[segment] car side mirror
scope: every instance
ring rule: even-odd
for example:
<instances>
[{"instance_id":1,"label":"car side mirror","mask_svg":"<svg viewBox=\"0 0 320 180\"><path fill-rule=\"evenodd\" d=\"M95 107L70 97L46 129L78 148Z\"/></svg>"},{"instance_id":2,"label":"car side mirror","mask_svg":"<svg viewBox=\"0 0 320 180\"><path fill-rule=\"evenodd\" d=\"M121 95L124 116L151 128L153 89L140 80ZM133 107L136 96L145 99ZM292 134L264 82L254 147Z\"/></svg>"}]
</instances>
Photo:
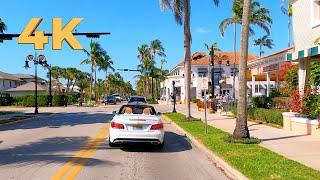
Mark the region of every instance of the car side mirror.
<instances>
[{"instance_id":1,"label":"car side mirror","mask_svg":"<svg viewBox=\"0 0 320 180\"><path fill-rule=\"evenodd\" d=\"M157 112L157 115L160 116L163 114L161 112Z\"/></svg>"},{"instance_id":2,"label":"car side mirror","mask_svg":"<svg viewBox=\"0 0 320 180\"><path fill-rule=\"evenodd\" d=\"M118 112L115 111L113 111L112 114L114 115Z\"/></svg>"}]
</instances>

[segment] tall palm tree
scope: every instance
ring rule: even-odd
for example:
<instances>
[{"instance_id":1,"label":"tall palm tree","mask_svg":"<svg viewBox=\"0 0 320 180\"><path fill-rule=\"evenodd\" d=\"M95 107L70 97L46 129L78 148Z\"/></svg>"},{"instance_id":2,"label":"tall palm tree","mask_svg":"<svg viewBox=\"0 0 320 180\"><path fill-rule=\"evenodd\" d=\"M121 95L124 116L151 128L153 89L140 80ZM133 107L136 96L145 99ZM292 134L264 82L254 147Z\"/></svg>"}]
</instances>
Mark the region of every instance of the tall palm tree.
<instances>
[{"instance_id":1,"label":"tall palm tree","mask_svg":"<svg viewBox=\"0 0 320 180\"><path fill-rule=\"evenodd\" d=\"M191 8L190 4L190 0L160 0L160 6L162 10L167 9L172 10L174 15L175 21L179 24L177 25L182 25L183 23L184 31L184 57L185 77L185 101L187 104L187 118L188 120L191 116L190 106L191 96L190 92L191 82L191 37L190 22ZM218 5L219 1L220 0L213 0L215 5Z\"/></svg>"},{"instance_id":2,"label":"tall palm tree","mask_svg":"<svg viewBox=\"0 0 320 180\"><path fill-rule=\"evenodd\" d=\"M261 38L257 38L259 39L254 40L254 46L259 46L259 50L260 58L264 52L263 49L263 47L268 47L266 48L272 49L274 45L273 42L273 40L268 38L268 35L266 35Z\"/></svg>"},{"instance_id":3,"label":"tall palm tree","mask_svg":"<svg viewBox=\"0 0 320 180\"><path fill-rule=\"evenodd\" d=\"M5 24L0 17L0 33L3 33L6 29L7 28ZM4 40L0 39L0 43L4 42L2 41Z\"/></svg>"},{"instance_id":4,"label":"tall palm tree","mask_svg":"<svg viewBox=\"0 0 320 180\"><path fill-rule=\"evenodd\" d=\"M233 133L233 137L237 139L244 138L250 138L250 135L249 130L247 124L247 87L246 72L247 68L248 50L250 26L250 22L251 18L250 19L251 5L251 0L244 0L243 7L242 23L241 40L241 48L239 66L239 91L238 106L238 110L235 129Z\"/></svg>"},{"instance_id":5,"label":"tall palm tree","mask_svg":"<svg viewBox=\"0 0 320 180\"><path fill-rule=\"evenodd\" d=\"M292 34L291 30L292 22L292 17L293 13L292 6L292 1L290 0L280 0L282 1L281 6L281 10L284 14L288 16L288 47L292 46L291 45L291 38Z\"/></svg>"},{"instance_id":6,"label":"tall palm tree","mask_svg":"<svg viewBox=\"0 0 320 180\"><path fill-rule=\"evenodd\" d=\"M236 67L237 47L236 48L237 40L237 24L241 24L242 23L243 7L243 0L234 0L233 6L232 9L232 17L227 18L223 20L220 24L219 28L222 35L223 36L224 36L226 29L231 25L233 25L234 29L233 34L234 32L234 49L233 76L233 97L235 100L235 77L236 73L235 71ZM270 32L272 21L269 10L263 7L257 2L252 2L251 7L252 5L252 10L250 16L250 34L254 34L253 27L252 28L253 25L257 26L261 28L269 34L270 34Z\"/></svg>"},{"instance_id":7,"label":"tall palm tree","mask_svg":"<svg viewBox=\"0 0 320 180\"><path fill-rule=\"evenodd\" d=\"M154 65L155 63L155 56L157 55L161 57L166 57L165 52L165 50L163 46L162 45L160 40L156 39L156 40L151 41L150 47L151 55L153 63ZM151 76L151 90L152 100L154 100L154 76L156 75L155 73L155 69L156 68L152 67Z\"/></svg>"},{"instance_id":8,"label":"tall palm tree","mask_svg":"<svg viewBox=\"0 0 320 180\"><path fill-rule=\"evenodd\" d=\"M148 98L150 95L150 89L151 91L152 87L150 87L152 83L150 82L151 78L151 73L152 73L154 69L155 63L152 59L152 55L150 52L150 48L148 45L144 44L139 47L138 48L138 54L137 56L140 61L138 68L139 69L141 74L137 76L135 76L143 79L144 86L145 84L146 89L145 93L148 94Z\"/></svg>"},{"instance_id":9,"label":"tall palm tree","mask_svg":"<svg viewBox=\"0 0 320 180\"><path fill-rule=\"evenodd\" d=\"M95 74L94 81L95 83L96 81L96 71L98 62L101 62L103 58L103 55L105 52L101 46L98 42L95 42L91 41L90 46L89 52L88 50L84 50L88 57L80 63L81 65L84 64L89 64L91 65L91 69L90 86L90 90L89 97L91 101L91 97L93 88L93 74Z\"/></svg>"}]
</instances>

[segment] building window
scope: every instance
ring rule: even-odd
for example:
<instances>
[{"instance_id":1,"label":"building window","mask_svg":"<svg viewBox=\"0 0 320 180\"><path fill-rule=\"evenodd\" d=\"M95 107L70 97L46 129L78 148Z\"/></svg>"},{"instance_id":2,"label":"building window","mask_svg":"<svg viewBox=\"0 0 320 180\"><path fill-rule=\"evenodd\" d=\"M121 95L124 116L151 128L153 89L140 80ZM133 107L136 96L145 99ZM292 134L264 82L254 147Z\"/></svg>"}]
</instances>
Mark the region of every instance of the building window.
<instances>
[{"instance_id":1,"label":"building window","mask_svg":"<svg viewBox=\"0 0 320 180\"><path fill-rule=\"evenodd\" d=\"M12 87L12 81L10 81L10 87Z\"/></svg>"},{"instance_id":2,"label":"building window","mask_svg":"<svg viewBox=\"0 0 320 180\"><path fill-rule=\"evenodd\" d=\"M316 26L320 24L320 0L311 0L311 20L312 26Z\"/></svg>"}]
</instances>

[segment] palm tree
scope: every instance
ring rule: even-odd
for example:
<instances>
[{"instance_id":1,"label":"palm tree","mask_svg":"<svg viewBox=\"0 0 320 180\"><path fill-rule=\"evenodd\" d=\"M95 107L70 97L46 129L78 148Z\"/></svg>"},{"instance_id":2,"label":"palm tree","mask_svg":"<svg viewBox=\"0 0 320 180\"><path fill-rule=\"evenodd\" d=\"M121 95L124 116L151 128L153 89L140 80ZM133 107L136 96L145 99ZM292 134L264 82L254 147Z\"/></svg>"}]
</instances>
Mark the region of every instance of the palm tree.
<instances>
[{"instance_id":1,"label":"palm tree","mask_svg":"<svg viewBox=\"0 0 320 180\"><path fill-rule=\"evenodd\" d=\"M235 71L236 67L237 47L236 49L237 39L237 24L241 24L242 23L243 7L243 0L234 0L232 11L233 16L225 19L221 22L219 28L222 35L223 36L224 36L226 29L231 25L233 25L234 29L234 54L233 71ZM252 10L250 16L250 22L251 26L255 25L261 28L267 32L267 34L270 34L270 32L272 21L269 10L265 8L260 6L261 5L257 2L252 2L251 7L252 5ZM235 99L235 76L236 72L233 72L233 99ZM254 34L253 28L249 26L250 32L250 34Z\"/></svg>"},{"instance_id":2,"label":"palm tree","mask_svg":"<svg viewBox=\"0 0 320 180\"><path fill-rule=\"evenodd\" d=\"M156 40L151 41L150 48L151 54L151 56L153 63L152 63L154 66L155 62L155 56L157 55L161 57L166 57L165 52L165 50L163 46L162 45L160 40L156 39ZM156 74L155 73L155 69L156 68L152 67L151 76L151 88L152 100L154 100L154 84L153 79Z\"/></svg>"},{"instance_id":3,"label":"palm tree","mask_svg":"<svg viewBox=\"0 0 320 180\"><path fill-rule=\"evenodd\" d=\"M70 87L73 86L74 82L76 79L76 78L78 71L76 68L67 68L63 71L62 76L63 78L67 80L67 87L66 91L67 93L69 92L73 92L69 90L71 90Z\"/></svg>"},{"instance_id":4,"label":"palm tree","mask_svg":"<svg viewBox=\"0 0 320 180\"><path fill-rule=\"evenodd\" d=\"M215 42L213 43L210 45L209 45L206 43L204 43L205 46L209 54L213 53L210 51L214 50L212 51L222 51L218 48L218 44L219 43Z\"/></svg>"},{"instance_id":5,"label":"palm tree","mask_svg":"<svg viewBox=\"0 0 320 180\"><path fill-rule=\"evenodd\" d=\"M138 54L137 56L140 61L138 68L139 69L141 74L136 76L137 77L142 78L146 89L145 93L149 95L147 96L150 96L150 90L153 89L149 86L153 83L150 83L150 78L152 73L154 69L155 62L152 60L152 56L150 52L150 48L148 45L144 44L139 47L138 48Z\"/></svg>"},{"instance_id":6,"label":"palm tree","mask_svg":"<svg viewBox=\"0 0 320 180\"><path fill-rule=\"evenodd\" d=\"M175 21L179 24L177 25L182 25L183 23L184 31L184 56L185 76L185 100L187 104L187 118L188 120L191 116L190 106L191 96L190 92L191 82L191 37L190 22L191 8L190 4L190 0L160 0L160 6L162 10L167 9L172 10L174 15ZM218 6L219 0L213 0L216 6L217 4Z\"/></svg>"},{"instance_id":7,"label":"palm tree","mask_svg":"<svg viewBox=\"0 0 320 180\"><path fill-rule=\"evenodd\" d=\"M2 33L6 30L6 26L4 22L3 22L1 18L0 19L0 33ZM0 43L4 42L2 41L4 40L0 39Z\"/></svg>"},{"instance_id":8,"label":"palm tree","mask_svg":"<svg viewBox=\"0 0 320 180\"><path fill-rule=\"evenodd\" d=\"M104 57L103 56L103 55L105 52L101 46L98 42L92 42L91 40L90 46L90 50L85 50L83 51L87 54L88 58L87 58L80 63L81 65L84 64L89 64L91 65L91 69L90 86L90 90L89 97L91 101L92 90L93 88L93 74L95 74L94 81L95 83L96 81L96 70L98 62L101 62Z\"/></svg>"},{"instance_id":9,"label":"palm tree","mask_svg":"<svg viewBox=\"0 0 320 180\"><path fill-rule=\"evenodd\" d=\"M266 48L272 49L274 45L273 42L273 40L268 38L268 35L266 35L261 38L257 38L259 39L254 40L254 46L259 46L259 50L260 58L264 52L263 49L263 47L268 47Z\"/></svg>"},{"instance_id":10,"label":"palm tree","mask_svg":"<svg viewBox=\"0 0 320 180\"><path fill-rule=\"evenodd\" d=\"M99 58L99 59L98 63L97 61L98 71L102 71L101 70L106 72L107 73L109 69L113 71L114 72L115 70L113 66L114 62L112 61L110 56L105 52L102 53L102 58Z\"/></svg>"},{"instance_id":11,"label":"palm tree","mask_svg":"<svg viewBox=\"0 0 320 180\"><path fill-rule=\"evenodd\" d=\"M79 79L76 83L76 84L80 89L80 97L79 106L82 106L83 101L84 97L84 89L88 88L90 86L89 79L91 79L90 75L86 73L79 73Z\"/></svg>"},{"instance_id":12,"label":"palm tree","mask_svg":"<svg viewBox=\"0 0 320 180\"><path fill-rule=\"evenodd\" d=\"M282 0L281 6L281 10L284 14L288 16L288 47L292 46L291 45L291 36L292 32L291 34L292 18L293 13L292 6L292 1L290 0Z\"/></svg>"},{"instance_id":13,"label":"palm tree","mask_svg":"<svg viewBox=\"0 0 320 180\"><path fill-rule=\"evenodd\" d=\"M61 91L61 84L60 80L63 76L64 68L62 68L58 66L53 66L51 69L52 76L53 82L53 84L56 88L56 92L60 93ZM49 78L49 73L48 76Z\"/></svg>"},{"instance_id":14,"label":"palm tree","mask_svg":"<svg viewBox=\"0 0 320 180\"><path fill-rule=\"evenodd\" d=\"M251 17L250 19L251 5L251 0L244 0L243 7L242 23L241 40L241 54L239 64L239 91L238 106L238 110L235 129L233 133L233 137L237 139L244 138L250 138L250 135L249 130L247 124L247 89L246 72L247 68L248 50L248 46L250 27L250 23Z\"/></svg>"}]
</instances>

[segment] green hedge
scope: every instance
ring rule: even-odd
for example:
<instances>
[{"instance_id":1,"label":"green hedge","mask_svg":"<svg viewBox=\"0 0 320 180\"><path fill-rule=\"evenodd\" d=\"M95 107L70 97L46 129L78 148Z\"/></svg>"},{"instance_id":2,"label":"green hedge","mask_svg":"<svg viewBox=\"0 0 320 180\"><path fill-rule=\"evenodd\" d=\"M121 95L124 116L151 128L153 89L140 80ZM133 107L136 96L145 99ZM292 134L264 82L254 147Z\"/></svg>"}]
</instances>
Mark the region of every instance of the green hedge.
<instances>
[{"instance_id":1,"label":"green hedge","mask_svg":"<svg viewBox=\"0 0 320 180\"><path fill-rule=\"evenodd\" d=\"M26 95L21 98L22 100L22 105L26 107L34 107L35 105L35 95ZM49 102L48 95L38 95L38 106L47 106ZM20 100L20 97L19 99L15 98L17 99L15 100Z\"/></svg>"},{"instance_id":2,"label":"green hedge","mask_svg":"<svg viewBox=\"0 0 320 180\"><path fill-rule=\"evenodd\" d=\"M275 109L254 108L253 108L249 108L251 109L248 109L248 119L251 120L256 121L260 121L264 122L278 125L282 126L283 124L283 118L282 113L284 112L283 110ZM233 107L232 112L235 115L237 115L237 109Z\"/></svg>"},{"instance_id":3,"label":"green hedge","mask_svg":"<svg viewBox=\"0 0 320 180\"><path fill-rule=\"evenodd\" d=\"M13 97L11 97L8 93L2 92L0 92L0 106L9 106L13 104Z\"/></svg>"},{"instance_id":4,"label":"green hedge","mask_svg":"<svg viewBox=\"0 0 320 180\"><path fill-rule=\"evenodd\" d=\"M273 103L271 98L269 97L263 96L260 96L256 97L252 97L251 102L253 107L258 108L268 108L272 107L272 105Z\"/></svg>"},{"instance_id":5,"label":"green hedge","mask_svg":"<svg viewBox=\"0 0 320 180\"><path fill-rule=\"evenodd\" d=\"M27 95L25 96L15 97L13 98L13 102L17 105L21 105L27 107L34 107L35 105L35 96L33 95ZM52 106L64 106L65 104L65 99L68 103L68 96L64 95L53 95L52 98ZM49 102L49 96L47 95L38 95L38 105L39 107L43 107L48 106Z\"/></svg>"},{"instance_id":6,"label":"green hedge","mask_svg":"<svg viewBox=\"0 0 320 180\"><path fill-rule=\"evenodd\" d=\"M52 101L52 106L63 106L68 103L68 96L64 95L54 95Z\"/></svg>"}]
</instances>

